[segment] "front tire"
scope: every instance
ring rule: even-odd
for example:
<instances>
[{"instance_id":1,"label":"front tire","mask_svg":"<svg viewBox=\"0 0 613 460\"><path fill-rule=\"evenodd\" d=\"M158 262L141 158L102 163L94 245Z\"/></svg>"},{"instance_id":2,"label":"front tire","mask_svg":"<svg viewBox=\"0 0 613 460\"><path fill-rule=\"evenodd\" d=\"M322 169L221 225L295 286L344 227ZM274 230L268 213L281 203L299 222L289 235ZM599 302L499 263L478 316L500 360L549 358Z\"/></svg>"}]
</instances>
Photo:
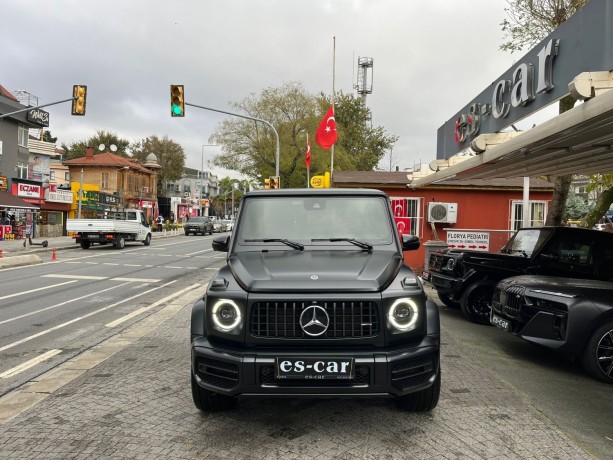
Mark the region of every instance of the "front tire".
<instances>
[{"instance_id":1,"label":"front tire","mask_svg":"<svg viewBox=\"0 0 613 460\"><path fill-rule=\"evenodd\" d=\"M223 411L232 409L236 404L236 399L232 397L213 392L202 388L197 383L192 372L191 379L191 385L193 401L195 405L200 411L211 412Z\"/></svg>"},{"instance_id":2,"label":"front tire","mask_svg":"<svg viewBox=\"0 0 613 460\"><path fill-rule=\"evenodd\" d=\"M465 316L471 321L477 324L490 325L490 316L491 306L494 289L494 284L486 280L481 280L472 284L464 291L460 303L461 309Z\"/></svg>"},{"instance_id":3,"label":"front tire","mask_svg":"<svg viewBox=\"0 0 613 460\"><path fill-rule=\"evenodd\" d=\"M581 359L581 364L589 375L595 379L606 383L613 384L613 321L608 321L597 329L590 338L587 344Z\"/></svg>"},{"instance_id":4,"label":"front tire","mask_svg":"<svg viewBox=\"0 0 613 460\"><path fill-rule=\"evenodd\" d=\"M460 309L461 307L460 302L453 299L448 295L444 293L437 291L437 294L442 303L446 306L453 309Z\"/></svg>"},{"instance_id":5,"label":"front tire","mask_svg":"<svg viewBox=\"0 0 613 460\"><path fill-rule=\"evenodd\" d=\"M148 234L143 242L144 246L149 246L151 242L151 236L152 235Z\"/></svg>"},{"instance_id":6,"label":"front tire","mask_svg":"<svg viewBox=\"0 0 613 460\"><path fill-rule=\"evenodd\" d=\"M437 377L434 382L430 387L420 391L399 397L396 400L397 407L405 411L420 412L432 411L437 405L439 400L441 383L441 371L439 366Z\"/></svg>"}]
</instances>

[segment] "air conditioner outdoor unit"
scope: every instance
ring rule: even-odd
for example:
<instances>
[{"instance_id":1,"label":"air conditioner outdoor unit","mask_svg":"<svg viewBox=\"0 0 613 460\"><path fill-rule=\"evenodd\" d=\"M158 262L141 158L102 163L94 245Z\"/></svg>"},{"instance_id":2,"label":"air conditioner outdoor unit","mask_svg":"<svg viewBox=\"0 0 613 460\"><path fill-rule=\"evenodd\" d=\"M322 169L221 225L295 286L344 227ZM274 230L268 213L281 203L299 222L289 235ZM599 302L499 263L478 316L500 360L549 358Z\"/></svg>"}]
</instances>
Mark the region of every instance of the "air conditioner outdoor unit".
<instances>
[{"instance_id":1,"label":"air conditioner outdoor unit","mask_svg":"<svg viewBox=\"0 0 613 460\"><path fill-rule=\"evenodd\" d=\"M457 223L457 203L452 203L430 202L428 204L428 208L427 221L434 223Z\"/></svg>"}]
</instances>

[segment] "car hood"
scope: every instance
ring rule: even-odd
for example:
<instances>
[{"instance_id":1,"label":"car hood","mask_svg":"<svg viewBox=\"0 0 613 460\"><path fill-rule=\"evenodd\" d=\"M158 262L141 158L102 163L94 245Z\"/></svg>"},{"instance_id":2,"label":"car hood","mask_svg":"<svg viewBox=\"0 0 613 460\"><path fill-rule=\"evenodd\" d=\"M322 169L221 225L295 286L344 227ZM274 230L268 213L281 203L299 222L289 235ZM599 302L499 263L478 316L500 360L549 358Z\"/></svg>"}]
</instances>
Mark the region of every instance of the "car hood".
<instances>
[{"instance_id":1,"label":"car hood","mask_svg":"<svg viewBox=\"0 0 613 460\"><path fill-rule=\"evenodd\" d=\"M370 252L355 250L293 251L252 252L236 253L229 258L228 263L238 283L249 292L305 292L314 291L337 292L341 291L364 292L380 292L392 280L401 267L402 259L398 254L390 251L380 251Z\"/></svg>"}]
</instances>

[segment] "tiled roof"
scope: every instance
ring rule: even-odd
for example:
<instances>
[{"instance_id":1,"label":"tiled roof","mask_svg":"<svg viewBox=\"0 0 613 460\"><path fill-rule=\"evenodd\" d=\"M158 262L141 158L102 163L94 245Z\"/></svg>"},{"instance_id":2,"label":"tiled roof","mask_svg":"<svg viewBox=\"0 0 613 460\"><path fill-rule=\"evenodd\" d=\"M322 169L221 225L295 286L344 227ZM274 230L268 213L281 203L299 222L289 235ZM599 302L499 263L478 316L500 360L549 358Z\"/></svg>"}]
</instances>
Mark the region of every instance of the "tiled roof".
<instances>
[{"instance_id":1,"label":"tiled roof","mask_svg":"<svg viewBox=\"0 0 613 460\"><path fill-rule=\"evenodd\" d=\"M335 171L333 175L333 182L338 186L376 186L399 187L408 187L412 179L412 173L404 171ZM473 179L461 180L447 179L421 188L464 188L468 187L491 188L523 188L523 177L511 178ZM555 186L551 183L539 178L530 178L530 187L550 190Z\"/></svg>"},{"instance_id":2,"label":"tiled roof","mask_svg":"<svg viewBox=\"0 0 613 460\"><path fill-rule=\"evenodd\" d=\"M152 173L152 171L139 164L135 159L131 159L109 152L96 154L90 157L86 156L63 161L63 164L67 166L86 166L109 167L122 168L120 167L128 166L132 169L146 173Z\"/></svg>"},{"instance_id":3,"label":"tiled roof","mask_svg":"<svg viewBox=\"0 0 613 460\"><path fill-rule=\"evenodd\" d=\"M1 85L0 86L0 94L5 97L15 101L18 102L19 102L17 98L7 90Z\"/></svg>"}]
</instances>

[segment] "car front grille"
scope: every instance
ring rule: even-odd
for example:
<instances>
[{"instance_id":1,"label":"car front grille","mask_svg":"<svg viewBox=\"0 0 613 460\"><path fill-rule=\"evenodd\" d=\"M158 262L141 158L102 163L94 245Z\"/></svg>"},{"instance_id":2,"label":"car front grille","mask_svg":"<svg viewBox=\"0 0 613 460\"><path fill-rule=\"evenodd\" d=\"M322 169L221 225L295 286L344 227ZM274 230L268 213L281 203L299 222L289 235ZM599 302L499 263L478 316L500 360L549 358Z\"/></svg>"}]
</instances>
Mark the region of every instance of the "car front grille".
<instances>
[{"instance_id":1,"label":"car front grille","mask_svg":"<svg viewBox=\"0 0 613 460\"><path fill-rule=\"evenodd\" d=\"M249 332L253 337L262 338L315 339L370 338L380 334L380 321L377 303L368 301L351 301L334 301L316 302L319 306L326 310L329 318L329 326L323 334L313 337L305 333L299 323L301 313L309 306L315 303L311 301L289 301L257 302L252 305L249 326Z\"/></svg>"},{"instance_id":2,"label":"car front grille","mask_svg":"<svg viewBox=\"0 0 613 460\"><path fill-rule=\"evenodd\" d=\"M501 305L502 313L510 318L516 318L519 314L521 310L522 304L524 301L524 295L525 289L520 286L509 286L501 295Z\"/></svg>"}]
</instances>

